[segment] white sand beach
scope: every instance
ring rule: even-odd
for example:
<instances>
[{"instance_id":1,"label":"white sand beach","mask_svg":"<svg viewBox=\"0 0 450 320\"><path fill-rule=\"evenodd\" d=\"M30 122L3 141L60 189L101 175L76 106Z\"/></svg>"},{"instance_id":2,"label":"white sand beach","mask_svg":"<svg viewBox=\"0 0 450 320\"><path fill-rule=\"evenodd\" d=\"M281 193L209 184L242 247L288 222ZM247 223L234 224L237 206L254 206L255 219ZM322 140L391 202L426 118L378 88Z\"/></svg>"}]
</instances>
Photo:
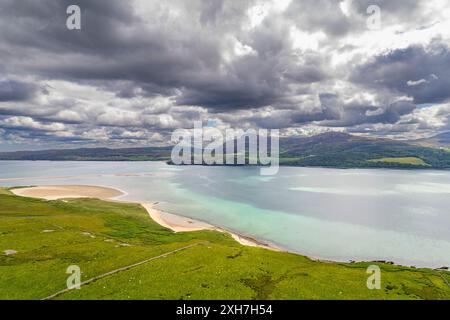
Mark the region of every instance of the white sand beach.
<instances>
[{"instance_id":1,"label":"white sand beach","mask_svg":"<svg viewBox=\"0 0 450 320\"><path fill-rule=\"evenodd\" d=\"M272 250L281 251L281 249L269 244L266 244L250 237L245 236L220 228L219 228L207 223L189 218L169 213L156 209L152 203L142 203L141 205L148 211L151 218L159 224L175 232L184 232L206 230L214 230L230 234L234 239L243 245L249 246L266 248Z\"/></svg>"},{"instance_id":2,"label":"white sand beach","mask_svg":"<svg viewBox=\"0 0 450 320\"><path fill-rule=\"evenodd\" d=\"M176 232L183 232L205 230L213 230L217 228L209 224L203 222L188 218L164 212L155 208L153 204L147 203L140 204L147 210L150 216L154 221L163 226Z\"/></svg>"},{"instance_id":3,"label":"white sand beach","mask_svg":"<svg viewBox=\"0 0 450 320\"><path fill-rule=\"evenodd\" d=\"M116 198L125 194L124 192L113 188L98 186L72 185L55 185L51 186L40 186L24 188L11 189L10 191L16 195L20 196L52 200L76 198L95 198L112 201L119 201ZM205 230L214 230L230 234L234 239L243 245L247 246L260 247L281 252L282 250L273 245L264 243L250 237L242 235L220 228L214 226L204 222L166 212L156 209L152 203L140 203L147 211L151 219L162 226L176 232L187 232ZM119 202L127 202L121 200Z\"/></svg>"}]
</instances>

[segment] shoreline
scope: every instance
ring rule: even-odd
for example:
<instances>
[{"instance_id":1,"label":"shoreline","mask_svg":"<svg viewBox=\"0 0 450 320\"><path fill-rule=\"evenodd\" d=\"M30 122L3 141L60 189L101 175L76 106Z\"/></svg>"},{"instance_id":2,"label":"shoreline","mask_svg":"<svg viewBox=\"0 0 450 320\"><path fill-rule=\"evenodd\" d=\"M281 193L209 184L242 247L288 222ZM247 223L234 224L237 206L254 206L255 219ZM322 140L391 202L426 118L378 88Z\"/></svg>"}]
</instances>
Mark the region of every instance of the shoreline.
<instances>
[{"instance_id":1,"label":"shoreline","mask_svg":"<svg viewBox=\"0 0 450 320\"><path fill-rule=\"evenodd\" d=\"M315 165L296 165L279 163L279 167L316 169L330 169L353 170L381 170L404 171L450 171L450 167L439 168L420 165L410 167L404 166L359 166L337 166ZM111 160L107 159L97 160L61 160L39 159L35 160L25 159L0 159L0 162L120 162L159 162L164 163L169 166L179 167L188 166L202 166L209 167L213 166L222 167L266 167L263 165L255 165L249 164L239 165L235 164L229 165L217 165L195 164L183 164L177 165L168 163L168 160ZM22 178L8 178L0 179L0 181L11 181L29 179L26 177ZM54 177L55 178L67 178L65 177ZM42 177L44 179L53 177ZM42 178L40 177L32 177L35 178Z\"/></svg>"},{"instance_id":2,"label":"shoreline","mask_svg":"<svg viewBox=\"0 0 450 320\"><path fill-rule=\"evenodd\" d=\"M235 240L241 244L247 246L259 247L275 251L287 251L273 244L270 244L246 235L232 231L195 219L190 218L177 214L169 213L156 208L154 207L159 203L140 203L147 211L152 219L159 224L175 232L188 232L206 230L212 230L228 234Z\"/></svg>"},{"instance_id":3,"label":"shoreline","mask_svg":"<svg viewBox=\"0 0 450 320\"><path fill-rule=\"evenodd\" d=\"M205 230L210 230L228 234L236 241L242 245L246 246L257 247L279 252L286 252L306 257L313 261L328 263L353 263L364 262L383 263L410 268L437 270L445 270L446 267L439 267L419 266L404 264L383 259L369 260L344 260L317 257L313 255L303 254L299 252L291 251L271 243L268 243L240 233L215 226L209 223L177 214L166 212L154 207L160 202L144 202L123 200L119 198L127 195L126 192L117 188L102 186L78 185L51 185L47 186L17 187L11 187L9 191L18 196L28 197L42 199L50 201L57 200L85 198L95 198L106 201L125 203L139 204L146 210L150 218L156 223L174 232L189 232Z\"/></svg>"},{"instance_id":4,"label":"shoreline","mask_svg":"<svg viewBox=\"0 0 450 320\"><path fill-rule=\"evenodd\" d=\"M13 194L18 196L42 199L50 201L66 199L95 198L102 200L126 203L140 204L148 213L150 218L159 225L175 232L189 232L205 230L212 230L228 234L236 241L242 245L263 248L274 251L287 251L274 245L263 242L254 238L224 229L205 222L175 214L170 213L157 209L154 207L158 202L152 203L120 200L120 198L127 195L125 191L114 188L102 186L76 185L49 185L47 186L38 186L19 188L13 188L9 189Z\"/></svg>"}]
</instances>

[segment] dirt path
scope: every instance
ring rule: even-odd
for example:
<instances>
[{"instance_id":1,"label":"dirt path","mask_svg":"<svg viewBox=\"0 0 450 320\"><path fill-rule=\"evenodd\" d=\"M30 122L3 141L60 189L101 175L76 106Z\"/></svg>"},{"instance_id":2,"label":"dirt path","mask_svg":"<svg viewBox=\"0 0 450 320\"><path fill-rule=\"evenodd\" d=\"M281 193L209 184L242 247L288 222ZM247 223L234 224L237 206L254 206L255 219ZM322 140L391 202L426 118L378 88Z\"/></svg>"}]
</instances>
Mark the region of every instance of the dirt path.
<instances>
[{"instance_id":1,"label":"dirt path","mask_svg":"<svg viewBox=\"0 0 450 320\"><path fill-rule=\"evenodd\" d=\"M438 272L439 276L443 279L444 283L450 288L450 284L447 280L442 274L441 272Z\"/></svg>"},{"instance_id":2,"label":"dirt path","mask_svg":"<svg viewBox=\"0 0 450 320\"><path fill-rule=\"evenodd\" d=\"M182 247L172 251L141 261L131 265L119 268L97 276L82 282L81 281L81 286L85 285L114 274L120 272L125 271L144 264L160 258L163 258L178 252L191 248L195 246L208 244L210 242L206 241L205 242L201 242ZM50 300L54 298L75 289L70 289L66 288L66 289L60 291L56 293L42 299L43 300Z\"/></svg>"}]
</instances>

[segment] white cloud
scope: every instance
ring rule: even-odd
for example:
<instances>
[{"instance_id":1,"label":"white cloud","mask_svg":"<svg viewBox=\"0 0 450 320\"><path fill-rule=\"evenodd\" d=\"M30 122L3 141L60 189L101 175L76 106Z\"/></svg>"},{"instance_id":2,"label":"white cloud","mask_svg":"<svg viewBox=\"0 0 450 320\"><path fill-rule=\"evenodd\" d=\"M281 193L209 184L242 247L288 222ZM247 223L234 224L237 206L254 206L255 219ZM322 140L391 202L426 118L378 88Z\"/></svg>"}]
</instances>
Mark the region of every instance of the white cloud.
<instances>
[{"instance_id":1,"label":"white cloud","mask_svg":"<svg viewBox=\"0 0 450 320\"><path fill-rule=\"evenodd\" d=\"M0 124L5 127L21 129L29 129L47 131L60 131L65 130L66 127L60 123L44 123L36 121L33 118L29 117L17 116L13 116L15 117L10 117L0 120Z\"/></svg>"},{"instance_id":2,"label":"white cloud","mask_svg":"<svg viewBox=\"0 0 450 320\"><path fill-rule=\"evenodd\" d=\"M421 79L416 81L411 80L407 81L407 85L410 86L418 86L429 82L425 79Z\"/></svg>"}]
</instances>

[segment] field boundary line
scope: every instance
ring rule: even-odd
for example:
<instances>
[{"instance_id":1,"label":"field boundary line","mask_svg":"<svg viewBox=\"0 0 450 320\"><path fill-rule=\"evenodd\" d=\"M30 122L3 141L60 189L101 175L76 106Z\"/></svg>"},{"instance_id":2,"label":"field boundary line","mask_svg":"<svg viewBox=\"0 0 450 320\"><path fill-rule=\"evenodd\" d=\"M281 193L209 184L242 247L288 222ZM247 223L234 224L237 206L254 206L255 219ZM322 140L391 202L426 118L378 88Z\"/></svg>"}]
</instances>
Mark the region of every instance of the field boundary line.
<instances>
[{"instance_id":1,"label":"field boundary line","mask_svg":"<svg viewBox=\"0 0 450 320\"><path fill-rule=\"evenodd\" d=\"M106 273L102 274L81 282L80 286L83 286L98 280L112 275L120 272L125 271L158 259L163 258L181 251L183 251L196 246L201 245L207 244L210 242L206 241L207 242L202 242L196 243L179 248L159 255L127 266L115 269ZM50 300L70 291L74 290L76 289L72 289L66 288L40 300Z\"/></svg>"},{"instance_id":2,"label":"field boundary line","mask_svg":"<svg viewBox=\"0 0 450 320\"><path fill-rule=\"evenodd\" d=\"M441 272L438 272L439 275L447 286L450 288L450 284Z\"/></svg>"}]
</instances>

